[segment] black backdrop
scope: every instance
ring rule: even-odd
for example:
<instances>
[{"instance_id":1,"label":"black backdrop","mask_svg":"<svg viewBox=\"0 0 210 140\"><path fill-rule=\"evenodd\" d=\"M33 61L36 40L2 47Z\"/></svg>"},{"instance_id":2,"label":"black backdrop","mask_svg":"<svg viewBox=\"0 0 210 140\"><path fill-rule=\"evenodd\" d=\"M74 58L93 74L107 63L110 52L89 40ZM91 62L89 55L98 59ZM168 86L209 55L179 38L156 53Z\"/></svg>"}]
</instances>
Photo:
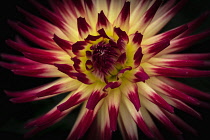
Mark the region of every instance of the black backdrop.
<instances>
[{"instance_id":1,"label":"black backdrop","mask_svg":"<svg viewBox=\"0 0 210 140\"><path fill-rule=\"evenodd\" d=\"M4 94L3 89L12 90L21 90L34 87L53 80L54 79L47 79L33 78L15 75L11 72L3 68L0 68L0 132L0 138L3 140L7 140L12 139L19 140L23 139L23 134L28 131L23 128L25 122L42 114L46 112L60 101L66 94L54 98L36 102L31 103L15 104L9 102L9 98ZM1 43L0 48L0 52L2 53L20 54L7 46L4 41L9 38L14 38L16 32L9 27L7 23L7 19L18 20L24 20L23 16L17 12L16 5L23 7L28 10L38 14L29 3L25 0L8 0L0 2L0 39ZM202 13L210 9L210 0L190 0L189 2L179 13L163 30L166 30L177 26L187 22L197 17ZM77 116L78 110L74 111L74 112L59 123L31 138L33 140L40 139L38 140L51 139L56 139L61 140L66 138ZM176 110L176 114L177 113L187 122L197 129L199 133L199 137L195 137L187 133L183 136L188 140L200 139L201 140L206 140L210 139L209 137L210 127L210 110L204 109L196 108L203 116L203 120L201 121L187 115L186 114ZM190 79L185 79L179 80L184 82L197 88L210 93L210 84L209 82L210 78L202 78L196 79L192 78ZM210 52L210 38L204 40L193 46L186 51L197 52ZM159 124L158 125L161 129L161 130L167 138L165 139L173 139L165 128ZM195 32L201 31L206 28L210 28L210 16L209 19L203 24L204 25ZM115 132L113 137L116 139L121 139L119 132ZM143 135L141 139L146 139ZM46 3L46 0L41 2Z\"/></svg>"}]
</instances>

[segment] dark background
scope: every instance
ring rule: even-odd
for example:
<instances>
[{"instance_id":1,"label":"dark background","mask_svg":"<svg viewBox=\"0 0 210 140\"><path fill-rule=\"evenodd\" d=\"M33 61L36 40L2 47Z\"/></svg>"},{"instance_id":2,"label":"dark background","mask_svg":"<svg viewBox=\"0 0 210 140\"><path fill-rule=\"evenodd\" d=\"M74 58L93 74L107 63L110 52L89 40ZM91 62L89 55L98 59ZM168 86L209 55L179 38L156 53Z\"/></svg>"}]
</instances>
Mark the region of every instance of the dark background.
<instances>
[{"instance_id":1,"label":"dark background","mask_svg":"<svg viewBox=\"0 0 210 140\"><path fill-rule=\"evenodd\" d=\"M49 79L33 78L15 75L11 72L3 68L0 68L0 134L0 138L3 140L15 139L16 140L23 140L23 134L28 131L24 127L24 123L28 121L33 118L37 117L45 113L60 101L66 94L62 95L49 99L30 103L14 104L8 101L11 99L4 94L3 89L10 90L22 90L34 87L53 80L54 79ZM9 47L5 45L5 40L9 38L13 39L16 33L16 32L9 27L7 23L7 19L16 20L24 20L23 16L17 12L16 5L18 5L29 11L38 14L36 10L29 4L27 0L7 0L0 3L0 39L1 43L0 48L0 52L14 54L20 54ZM167 30L187 22L197 17L202 13L210 9L210 0L189 0L189 2L175 17L163 30ZM33 140L40 139L38 140L50 139L61 140L67 137L76 118L79 109L73 112L73 113L57 124L45 130L39 134L30 139ZM185 133L184 136L187 140L196 140L194 139L206 140L210 139L209 135L210 131L210 109L206 109L196 108L203 116L203 120L201 121L194 118L182 112L175 110L183 119L197 129L199 133L199 137L192 136L191 134ZM192 78L188 79L180 79L180 81L184 82L190 85L199 89L210 93L210 84L209 82L210 78ZM186 51L190 52L210 52L210 38L204 40L199 42ZM162 132L166 137L166 139L173 139L173 137L161 124L157 124ZM199 32L207 28L210 28L210 16L209 19L195 32ZM114 132L114 139L121 139L119 132ZM146 139L143 135L141 139ZM46 4L46 1L42 2Z\"/></svg>"}]
</instances>

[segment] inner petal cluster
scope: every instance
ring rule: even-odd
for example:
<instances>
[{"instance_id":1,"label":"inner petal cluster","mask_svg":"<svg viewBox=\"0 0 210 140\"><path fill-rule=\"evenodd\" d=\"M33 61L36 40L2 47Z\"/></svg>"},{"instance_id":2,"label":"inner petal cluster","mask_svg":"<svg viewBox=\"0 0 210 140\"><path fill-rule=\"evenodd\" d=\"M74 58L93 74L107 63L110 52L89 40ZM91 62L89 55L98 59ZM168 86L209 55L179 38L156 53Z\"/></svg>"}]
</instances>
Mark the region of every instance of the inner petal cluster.
<instances>
[{"instance_id":1,"label":"inner petal cluster","mask_svg":"<svg viewBox=\"0 0 210 140\"><path fill-rule=\"evenodd\" d=\"M108 74L110 70L114 69L114 63L115 63L117 59L119 54L118 55L117 50L115 50L116 45L115 47L110 45L110 44L105 42L101 42L96 45L91 46L91 48L89 49L91 49L93 54L92 55L92 60L94 71L97 71L97 73L101 73L105 75L107 75Z\"/></svg>"}]
</instances>

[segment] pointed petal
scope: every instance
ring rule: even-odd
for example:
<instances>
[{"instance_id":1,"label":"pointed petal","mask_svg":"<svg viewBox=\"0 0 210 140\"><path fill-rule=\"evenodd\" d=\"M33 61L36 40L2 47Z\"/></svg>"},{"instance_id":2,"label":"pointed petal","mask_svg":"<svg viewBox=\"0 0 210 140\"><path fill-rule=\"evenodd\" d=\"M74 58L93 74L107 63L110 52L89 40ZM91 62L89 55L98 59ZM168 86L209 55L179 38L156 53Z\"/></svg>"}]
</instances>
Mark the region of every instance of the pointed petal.
<instances>
[{"instance_id":1,"label":"pointed petal","mask_svg":"<svg viewBox=\"0 0 210 140\"><path fill-rule=\"evenodd\" d=\"M112 131L115 131L117 128L117 121L119 109L121 98L121 93L119 89L117 88L115 89L110 90L109 94L108 92L107 100L108 104L108 108L110 123L110 127Z\"/></svg>"},{"instance_id":2,"label":"pointed petal","mask_svg":"<svg viewBox=\"0 0 210 140\"><path fill-rule=\"evenodd\" d=\"M96 89L94 89L89 97L86 107L87 108L91 110L94 110L95 106L97 105L100 100L107 96L107 93L102 90L104 86L104 84L102 84L98 85L100 84L97 85L96 83L95 88Z\"/></svg>"},{"instance_id":3,"label":"pointed petal","mask_svg":"<svg viewBox=\"0 0 210 140\"><path fill-rule=\"evenodd\" d=\"M176 98L187 103L193 104L194 105L198 105L199 103L199 101L197 99L190 96L172 87L158 79L154 77L152 77L148 80L147 81L147 82L150 86L151 87L155 90L167 96L169 96L175 98Z\"/></svg>"},{"instance_id":4,"label":"pointed petal","mask_svg":"<svg viewBox=\"0 0 210 140\"><path fill-rule=\"evenodd\" d=\"M203 54L199 53L194 53L192 54L167 54L162 56L161 58L171 59L175 59L188 60L209 60L210 58L210 53L201 53Z\"/></svg>"},{"instance_id":5,"label":"pointed petal","mask_svg":"<svg viewBox=\"0 0 210 140\"><path fill-rule=\"evenodd\" d=\"M187 30L188 30L188 25L183 25L178 27L165 32L154 36L147 39L146 39L144 43L148 43L147 42L149 43L158 41L168 39L168 40L172 40L173 39Z\"/></svg>"},{"instance_id":6,"label":"pointed petal","mask_svg":"<svg viewBox=\"0 0 210 140\"><path fill-rule=\"evenodd\" d=\"M144 33L145 30L152 20L155 15L155 14L162 2L161 0L156 0L152 6L147 10L139 21L138 20L136 26L132 26L130 30L131 33L137 31L143 33Z\"/></svg>"},{"instance_id":7,"label":"pointed petal","mask_svg":"<svg viewBox=\"0 0 210 140\"><path fill-rule=\"evenodd\" d=\"M138 86L134 83L130 83L132 82L128 81L125 79L120 87L121 92L132 102L136 109L138 111L141 105L140 106L140 101L138 93Z\"/></svg>"},{"instance_id":8,"label":"pointed petal","mask_svg":"<svg viewBox=\"0 0 210 140\"><path fill-rule=\"evenodd\" d=\"M37 65L35 68L34 65L29 65L24 67L24 68L19 67L19 69L12 69L11 71L18 75L28 76L33 77L46 77L44 78L49 77L66 77L67 75L57 70L57 68L51 65L41 64L42 65Z\"/></svg>"},{"instance_id":9,"label":"pointed petal","mask_svg":"<svg viewBox=\"0 0 210 140\"><path fill-rule=\"evenodd\" d=\"M132 117L138 126L148 137L152 138L153 136L152 132L151 132L146 124L143 119L142 115L140 111L138 113L134 107L125 96L122 100L122 102L123 100L126 108L129 112Z\"/></svg>"},{"instance_id":10,"label":"pointed petal","mask_svg":"<svg viewBox=\"0 0 210 140\"><path fill-rule=\"evenodd\" d=\"M49 49L54 49L58 50L61 49L57 47L59 46L50 43L44 40L38 36L36 36L30 32L26 30L20 26L20 23L16 23L12 21L8 21L9 25L25 37L27 38L34 43L41 46L41 47Z\"/></svg>"},{"instance_id":11,"label":"pointed petal","mask_svg":"<svg viewBox=\"0 0 210 140\"><path fill-rule=\"evenodd\" d=\"M145 108L152 114L167 128L172 132L177 135L183 134L182 133L182 132L174 126L174 125L169 119L161 110L160 108L151 102L149 101L144 97L140 95L141 100L142 98L141 102L142 100L142 106L143 104Z\"/></svg>"},{"instance_id":12,"label":"pointed petal","mask_svg":"<svg viewBox=\"0 0 210 140\"><path fill-rule=\"evenodd\" d=\"M73 53L77 56L85 56L86 55L85 51L88 46L88 43L85 41L78 41L72 45L72 49Z\"/></svg>"},{"instance_id":13,"label":"pointed petal","mask_svg":"<svg viewBox=\"0 0 210 140\"><path fill-rule=\"evenodd\" d=\"M84 5L87 17L86 17L88 22L89 22L92 27L94 26L92 25L96 25L97 20L97 16L96 18L95 13L97 13L96 10L96 4L94 0L84 0Z\"/></svg>"},{"instance_id":14,"label":"pointed petal","mask_svg":"<svg viewBox=\"0 0 210 140\"><path fill-rule=\"evenodd\" d=\"M182 92L194 97L205 100L206 99L210 99L210 94L206 93L194 88L179 82L165 77L158 77L158 79L166 83L176 89L182 91Z\"/></svg>"},{"instance_id":15,"label":"pointed petal","mask_svg":"<svg viewBox=\"0 0 210 140\"><path fill-rule=\"evenodd\" d=\"M146 110L144 106L143 105L140 109L140 111L143 117L144 121L148 127L153 133L154 137L157 137L158 140L164 140L164 139L159 130L156 126L155 123L152 118L148 111Z\"/></svg>"},{"instance_id":16,"label":"pointed petal","mask_svg":"<svg viewBox=\"0 0 210 140\"><path fill-rule=\"evenodd\" d=\"M135 53L133 58L134 60L134 66L137 67L139 66L143 57L142 49L140 46Z\"/></svg>"},{"instance_id":17,"label":"pointed petal","mask_svg":"<svg viewBox=\"0 0 210 140\"><path fill-rule=\"evenodd\" d=\"M62 39L55 34L53 39L57 45L63 49L65 51L72 57L73 57L72 48L72 46L69 41Z\"/></svg>"},{"instance_id":18,"label":"pointed petal","mask_svg":"<svg viewBox=\"0 0 210 140\"><path fill-rule=\"evenodd\" d=\"M86 103L84 104L76 121L71 131L71 132L68 137L67 140L71 140L80 139L85 133L92 123L95 118L98 111L101 107L103 103L102 99L97 105L94 110L88 110L85 106Z\"/></svg>"},{"instance_id":19,"label":"pointed petal","mask_svg":"<svg viewBox=\"0 0 210 140\"><path fill-rule=\"evenodd\" d=\"M33 25L38 28L44 30L46 32L50 33L52 36L52 38L54 34L55 34L63 38L64 39L68 39L68 37L56 26L38 17L31 14L24 10L19 7L17 7L18 11L25 15L26 16L28 21Z\"/></svg>"},{"instance_id":20,"label":"pointed petal","mask_svg":"<svg viewBox=\"0 0 210 140\"><path fill-rule=\"evenodd\" d=\"M5 54L1 53L0 56L1 58L6 60L14 62L20 64L28 65L29 64L33 64L34 65L39 64L39 63L26 58L22 56L13 55L9 54Z\"/></svg>"},{"instance_id":21,"label":"pointed petal","mask_svg":"<svg viewBox=\"0 0 210 140\"><path fill-rule=\"evenodd\" d=\"M207 30L207 31L194 35L189 36L178 39L175 39L170 42L171 45L163 51L157 55L169 54L167 53L169 53L181 51L191 46L197 42L198 41L204 38L209 37L210 33L210 30Z\"/></svg>"},{"instance_id":22,"label":"pointed petal","mask_svg":"<svg viewBox=\"0 0 210 140\"><path fill-rule=\"evenodd\" d=\"M125 2L123 7L120 13L117 18L114 22L114 26L119 27L123 30L126 31L130 30L129 29L128 26L129 28L130 16L130 2Z\"/></svg>"},{"instance_id":23,"label":"pointed petal","mask_svg":"<svg viewBox=\"0 0 210 140\"><path fill-rule=\"evenodd\" d=\"M145 83L141 82L140 82L137 84L139 89L139 93L149 100L150 101L157 105L158 106L163 108L167 110L168 111L173 113L174 111L172 106L171 106L159 95L150 87Z\"/></svg>"},{"instance_id":24,"label":"pointed petal","mask_svg":"<svg viewBox=\"0 0 210 140\"><path fill-rule=\"evenodd\" d=\"M72 92L70 97L64 102L57 106L58 110L63 111L67 110L67 109L71 108L71 107L76 105L79 104L87 99L88 99L88 98L90 95L93 89L93 87L88 86L84 84L82 84L76 91Z\"/></svg>"},{"instance_id":25,"label":"pointed petal","mask_svg":"<svg viewBox=\"0 0 210 140\"><path fill-rule=\"evenodd\" d=\"M126 109L125 105L121 103L120 105L119 114L118 121L119 127L123 136L124 139L134 140L138 140L138 133L136 124L133 119L131 115L127 109Z\"/></svg>"},{"instance_id":26,"label":"pointed petal","mask_svg":"<svg viewBox=\"0 0 210 140\"><path fill-rule=\"evenodd\" d=\"M195 117L201 120L202 118L203 117L199 114L201 113L199 113L195 110L183 102L177 99L166 97L162 96L168 103L177 108L193 116L194 117Z\"/></svg>"},{"instance_id":27,"label":"pointed petal","mask_svg":"<svg viewBox=\"0 0 210 140\"><path fill-rule=\"evenodd\" d=\"M170 40L166 39L167 40L162 40L162 41L147 45L143 46L145 45L142 45L142 53L145 54L142 61L143 61L143 62L148 60L149 59L153 57L157 54L162 51L170 45Z\"/></svg>"},{"instance_id":28,"label":"pointed petal","mask_svg":"<svg viewBox=\"0 0 210 140\"><path fill-rule=\"evenodd\" d=\"M185 32L178 36L178 38L189 35L191 33L196 29L209 17L210 13L210 11L208 11L204 13L194 20L188 23L187 22L188 28L189 29L185 31Z\"/></svg>"},{"instance_id":29,"label":"pointed petal","mask_svg":"<svg viewBox=\"0 0 210 140\"><path fill-rule=\"evenodd\" d=\"M206 77L210 76L210 71L206 70L198 70L186 68L177 68L163 67L155 66L150 64L148 65L147 65L145 69L147 74L148 73L151 76L158 76L175 77L191 78L194 77Z\"/></svg>"},{"instance_id":30,"label":"pointed petal","mask_svg":"<svg viewBox=\"0 0 210 140\"><path fill-rule=\"evenodd\" d=\"M110 126L110 121L109 117L108 108L107 102L104 102L101 108L98 112L97 117L97 122L99 130L99 135L98 139L103 140L111 140L112 136L112 132Z\"/></svg>"},{"instance_id":31,"label":"pointed petal","mask_svg":"<svg viewBox=\"0 0 210 140\"><path fill-rule=\"evenodd\" d=\"M130 71L124 74L123 76L125 76L129 81L137 83L136 82L144 81L142 82L144 82L148 79L150 78L146 72L145 72L143 68L139 66L138 68L134 69L133 69Z\"/></svg>"},{"instance_id":32,"label":"pointed petal","mask_svg":"<svg viewBox=\"0 0 210 140\"><path fill-rule=\"evenodd\" d=\"M189 0L180 0L175 6L171 8L166 12L155 20L151 22L147 28L146 29L144 33L145 38L151 37L152 36L156 34L170 21L187 2Z\"/></svg>"},{"instance_id":33,"label":"pointed petal","mask_svg":"<svg viewBox=\"0 0 210 140\"><path fill-rule=\"evenodd\" d=\"M174 67L184 67L189 68L187 67L200 68L209 68L210 66L210 62L206 61L192 60L188 60L174 59L158 58L153 58L149 60L149 63L154 64L158 66Z\"/></svg>"},{"instance_id":34,"label":"pointed petal","mask_svg":"<svg viewBox=\"0 0 210 140\"><path fill-rule=\"evenodd\" d=\"M172 114L168 112L164 111L165 114L169 117L171 121L181 128L191 133L196 136L198 136L197 131L184 121L176 115L174 114Z\"/></svg>"},{"instance_id":35,"label":"pointed petal","mask_svg":"<svg viewBox=\"0 0 210 140\"><path fill-rule=\"evenodd\" d=\"M98 30L102 28L104 28L106 32L110 32L109 29L110 31L111 25L109 21L105 15L103 11L101 11L98 15L98 19L96 29Z\"/></svg>"},{"instance_id":36,"label":"pointed petal","mask_svg":"<svg viewBox=\"0 0 210 140\"><path fill-rule=\"evenodd\" d=\"M85 18L80 17L78 18L77 19L77 25L79 34L82 39L83 39L88 36L89 32L90 34L91 26L86 22Z\"/></svg>"},{"instance_id":37,"label":"pointed petal","mask_svg":"<svg viewBox=\"0 0 210 140\"><path fill-rule=\"evenodd\" d=\"M114 28L114 33L116 33L119 38L120 39L121 39L127 43L128 43L129 39L127 33L119 28L114 27L116 28Z\"/></svg>"}]
</instances>

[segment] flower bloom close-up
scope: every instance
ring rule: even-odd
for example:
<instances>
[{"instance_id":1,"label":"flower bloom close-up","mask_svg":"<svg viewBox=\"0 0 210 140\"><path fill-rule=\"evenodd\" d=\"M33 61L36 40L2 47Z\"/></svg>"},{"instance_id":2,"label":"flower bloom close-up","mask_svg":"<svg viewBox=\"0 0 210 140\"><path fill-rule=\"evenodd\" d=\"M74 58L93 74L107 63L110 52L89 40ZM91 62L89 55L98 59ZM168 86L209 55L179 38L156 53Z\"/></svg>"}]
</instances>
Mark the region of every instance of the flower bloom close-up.
<instances>
[{"instance_id":1,"label":"flower bloom close-up","mask_svg":"<svg viewBox=\"0 0 210 140\"><path fill-rule=\"evenodd\" d=\"M10 39L6 40L6 44L16 50L20 51L23 55L0 54L5 61L0 61L0 66L9 69L17 75L42 78L56 78L58 79L44 85L22 91L4 91L7 95L12 97L10 101L16 103L23 103L46 99L52 97L65 93L69 94L63 99L48 112L46 114L28 122L24 127L32 129L25 136L30 137L38 132L55 124L71 113L76 108L80 108L78 116L67 139L71 140L84 139L97 139L108 140L112 139L112 133L119 130L124 140L135 140L139 139L139 130L144 135L152 139L164 139L156 123L158 120L172 135L180 135L186 131L196 135L196 130L183 120L175 113L174 109L180 110L197 118L201 118L201 114L192 108L195 106L200 107L209 108L210 94L204 92L175 80L181 78L210 77L210 53L178 53L188 48L200 40L210 36L210 29L196 34L190 34L209 17L209 12L205 12L197 18L185 24L176 27L167 31L161 32L163 27L172 19L187 2L187 0L171 0L167 1L157 0L49 0L49 6L44 5L34 0L29 1L35 6L40 13L41 17L34 15L18 6L18 11L24 15L27 20L27 24L9 20L9 25L20 34L14 40Z\"/></svg>"}]
</instances>

